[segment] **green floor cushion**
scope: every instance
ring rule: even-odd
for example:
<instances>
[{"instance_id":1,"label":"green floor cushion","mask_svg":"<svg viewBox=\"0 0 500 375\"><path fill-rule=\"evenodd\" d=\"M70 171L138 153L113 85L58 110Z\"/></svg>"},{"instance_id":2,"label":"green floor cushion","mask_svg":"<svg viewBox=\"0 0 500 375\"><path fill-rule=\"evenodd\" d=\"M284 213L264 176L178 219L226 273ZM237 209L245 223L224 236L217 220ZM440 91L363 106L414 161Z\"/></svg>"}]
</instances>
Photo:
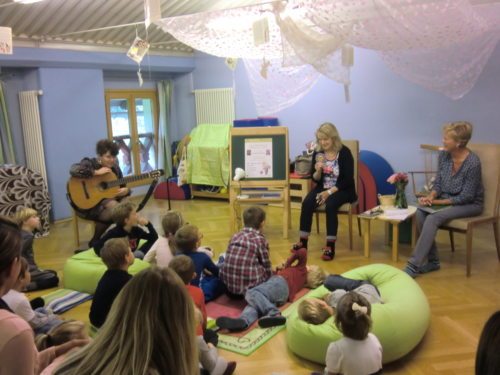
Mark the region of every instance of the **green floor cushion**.
<instances>
[{"instance_id":1,"label":"green floor cushion","mask_svg":"<svg viewBox=\"0 0 500 375\"><path fill-rule=\"evenodd\" d=\"M371 313L373 323L372 330L379 340L383 348L383 363L389 363L402 357L411 351L422 339L429 325L430 319L430 308L426 297L418 284L404 272L391 266L382 264L375 264L357 268L344 273L343 276L351 278L368 280L378 288L385 304L373 304ZM325 364L325 356L329 343L340 339L342 335L335 326L333 318L329 318L326 322L320 325L312 325L298 318L296 309L287 320L286 339L290 350L299 356L321 364ZM323 297L329 290L322 286L308 293L305 297Z\"/></svg>"},{"instance_id":2,"label":"green floor cushion","mask_svg":"<svg viewBox=\"0 0 500 375\"><path fill-rule=\"evenodd\" d=\"M106 270L107 269L100 257L96 255L93 249L90 249L74 255L67 260L64 266L63 273L63 280L64 288L70 289L91 294L94 294L96 288L99 281ZM129 268L128 272L133 275L150 266L150 264L139 259L135 259L134 264Z\"/></svg>"}]
</instances>

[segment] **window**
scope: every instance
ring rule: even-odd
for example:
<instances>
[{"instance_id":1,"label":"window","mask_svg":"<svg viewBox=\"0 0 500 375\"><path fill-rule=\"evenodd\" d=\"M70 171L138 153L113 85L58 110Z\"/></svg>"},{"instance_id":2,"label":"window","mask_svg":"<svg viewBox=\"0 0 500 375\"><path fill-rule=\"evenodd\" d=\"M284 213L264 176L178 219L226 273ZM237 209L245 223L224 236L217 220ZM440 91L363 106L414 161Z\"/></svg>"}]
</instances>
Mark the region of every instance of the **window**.
<instances>
[{"instance_id":1,"label":"window","mask_svg":"<svg viewBox=\"0 0 500 375\"><path fill-rule=\"evenodd\" d=\"M108 133L113 140L119 144L120 148L118 156L118 161L124 175L125 176L139 175L143 173L150 172L157 168L156 162L157 158L157 126L158 120L157 105L157 98L155 90L126 91L124 90L106 90L106 105L108 129Z\"/></svg>"}]
</instances>

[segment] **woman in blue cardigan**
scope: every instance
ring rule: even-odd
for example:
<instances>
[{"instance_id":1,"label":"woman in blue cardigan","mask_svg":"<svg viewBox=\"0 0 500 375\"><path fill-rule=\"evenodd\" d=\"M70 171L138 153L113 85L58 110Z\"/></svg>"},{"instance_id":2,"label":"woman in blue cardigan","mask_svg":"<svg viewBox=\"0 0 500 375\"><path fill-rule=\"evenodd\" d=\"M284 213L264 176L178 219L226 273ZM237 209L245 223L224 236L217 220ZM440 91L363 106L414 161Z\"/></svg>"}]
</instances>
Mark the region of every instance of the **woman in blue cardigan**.
<instances>
[{"instance_id":1,"label":"woman in blue cardigan","mask_svg":"<svg viewBox=\"0 0 500 375\"><path fill-rule=\"evenodd\" d=\"M334 260L335 252L335 246L337 235L338 223L337 212L339 207L346 203L351 203L357 200L354 178L354 161L351 151L343 145L336 127L330 123L323 123L316 132L317 147L313 155L311 174L312 178L316 185L303 201L300 218L300 241L294 245L294 249L307 248L309 235L311 230L313 213L317 207L324 204L326 208L326 224L327 228L326 245L323 249L322 259L326 261Z\"/></svg>"},{"instance_id":2,"label":"woman in blue cardigan","mask_svg":"<svg viewBox=\"0 0 500 375\"><path fill-rule=\"evenodd\" d=\"M419 198L419 204L424 206L439 205L445 205L449 207L430 214L423 210L417 210L416 216L418 229L420 233L417 243L404 271L414 278L420 274L440 270L440 264L435 240L436 232L441 225L453 219L480 215L483 211L484 193L482 181L481 165L479 157L466 147L472 135L472 125L467 122L461 121L443 125L443 151L439 153L437 173L433 189L426 197Z\"/></svg>"}]
</instances>

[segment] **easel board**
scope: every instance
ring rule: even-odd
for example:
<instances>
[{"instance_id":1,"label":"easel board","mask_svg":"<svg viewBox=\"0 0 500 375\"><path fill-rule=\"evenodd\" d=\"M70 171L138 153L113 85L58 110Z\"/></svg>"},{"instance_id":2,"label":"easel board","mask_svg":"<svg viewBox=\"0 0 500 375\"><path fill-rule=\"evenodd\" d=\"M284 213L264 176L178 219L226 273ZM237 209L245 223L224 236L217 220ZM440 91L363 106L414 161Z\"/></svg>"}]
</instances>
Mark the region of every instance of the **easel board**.
<instances>
[{"instance_id":1,"label":"easel board","mask_svg":"<svg viewBox=\"0 0 500 375\"><path fill-rule=\"evenodd\" d=\"M280 182L278 181L288 182L289 176L288 128L280 126L278 127L258 127L232 128L230 136L230 171L232 180L235 168L241 168L248 172L248 160L254 155L247 155L252 152L249 145L261 143L262 144L271 145L272 150L270 150L269 160L272 160L271 173L267 176L263 173L262 177L253 175L245 177L245 181L265 181Z\"/></svg>"}]
</instances>

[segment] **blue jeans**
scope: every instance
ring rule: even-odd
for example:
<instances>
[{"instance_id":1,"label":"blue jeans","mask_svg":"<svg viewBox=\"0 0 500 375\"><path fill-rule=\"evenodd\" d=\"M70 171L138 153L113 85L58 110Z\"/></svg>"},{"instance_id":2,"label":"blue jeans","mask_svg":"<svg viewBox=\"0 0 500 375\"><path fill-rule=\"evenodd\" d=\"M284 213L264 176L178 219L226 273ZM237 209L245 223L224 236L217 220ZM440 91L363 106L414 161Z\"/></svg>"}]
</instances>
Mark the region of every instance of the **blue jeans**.
<instances>
[{"instance_id":1,"label":"blue jeans","mask_svg":"<svg viewBox=\"0 0 500 375\"><path fill-rule=\"evenodd\" d=\"M205 298L205 302L211 301L223 294L226 290L225 284L216 276L211 276L203 275L203 276L200 282L200 287L202 290Z\"/></svg>"},{"instance_id":2,"label":"blue jeans","mask_svg":"<svg viewBox=\"0 0 500 375\"><path fill-rule=\"evenodd\" d=\"M435 237L439 226L453 219L481 215L484 206L475 204L469 204L467 205L458 205L429 214L421 210L417 210L416 215L417 223L417 227L420 233L413 253L408 262L417 267L422 267L426 262L439 261L438 253L435 241Z\"/></svg>"},{"instance_id":3,"label":"blue jeans","mask_svg":"<svg viewBox=\"0 0 500 375\"><path fill-rule=\"evenodd\" d=\"M245 295L245 298L248 304L243 311L240 317L246 321L248 326L249 326L259 318L263 316L271 316L280 315L280 310L276 307L284 304L287 300L289 295L289 289L286 280L280 276L272 276L270 279L248 290Z\"/></svg>"}]
</instances>

